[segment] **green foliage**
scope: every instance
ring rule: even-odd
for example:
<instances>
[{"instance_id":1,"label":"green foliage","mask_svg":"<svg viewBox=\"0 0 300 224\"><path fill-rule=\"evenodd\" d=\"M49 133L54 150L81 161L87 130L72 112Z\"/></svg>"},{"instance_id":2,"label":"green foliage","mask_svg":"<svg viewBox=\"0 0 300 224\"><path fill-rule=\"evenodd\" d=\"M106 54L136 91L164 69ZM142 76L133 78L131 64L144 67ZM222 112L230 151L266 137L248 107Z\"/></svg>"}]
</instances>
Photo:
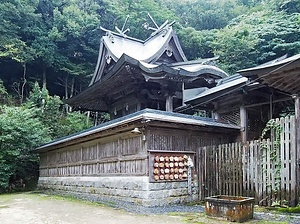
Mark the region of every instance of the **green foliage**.
<instances>
[{"instance_id":1,"label":"green foliage","mask_svg":"<svg viewBox=\"0 0 300 224\"><path fill-rule=\"evenodd\" d=\"M0 23L1 36L0 41L0 58L9 58L16 61L20 63L25 63L33 60L36 56L36 52L31 46L31 41L33 33L32 32L35 28L35 22L38 18L38 15L34 13L38 1L32 0L23 0L21 1L11 0L0 3L1 17L2 23Z\"/></svg>"},{"instance_id":2,"label":"green foliage","mask_svg":"<svg viewBox=\"0 0 300 224\"><path fill-rule=\"evenodd\" d=\"M173 12L167 9L165 2L163 1L147 0L149 1L133 0L116 0L112 1L104 0L108 8L107 13L114 16L110 16L110 21L106 24L108 29L115 30L115 26L121 29L124 23L127 16L129 16L128 22L125 27L130 29L127 34L130 36L144 40L150 36L151 32L144 29L142 25L146 22L148 22L150 26L154 27L150 19L147 14L149 13L154 19L158 26L162 24L167 20L172 21L177 18Z\"/></svg>"},{"instance_id":3,"label":"green foliage","mask_svg":"<svg viewBox=\"0 0 300 224\"><path fill-rule=\"evenodd\" d=\"M220 60L223 68L224 69L231 74L241 69L251 67L272 60L285 54L292 55L296 54L300 52L300 25L299 14L289 15L283 12L271 12L267 10L261 11L238 17L229 25L223 29L218 31L214 44L214 53L220 56Z\"/></svg>"},{"instance_id":4,"label":"green foliage","mask_svg":"<svg viewBox=\"0 0 300 224\"><path fill-rule=\"evenodd\" d=\"M187 55L188 59L209 58L214 56L213 49L213 44L217 30L206 30L198 31L191 27L187 27L189 28L182 28L178 33L179 38L183 48L183 51L188 53Z\"/></svg>"},{"instance_id":5,"label":"green foliage","mask_svg":"<svg viewBox=\"0 0 300 224\"><path fill-rule=\"evenodd\" d=\"M129 28L127 35L141 39L146 39L151 32L144 29L142 24L148 22L150 26L154 26L146 13L150 13L159 26L166 20L176 20L174 27L178 34L184 51L189 59L205 58L219 55L221 66L231 75L238 70L260 64L286 54L293 55L299 53L299 25L300 18L299 13L299 0L272 0L267 3L261 0L188 0L184 1L162 0L143 1L139 0L67 0L8 0L0 3L0 74L10 93L12 82L24 81L23 72L27 71L26 76L27 81L24 94L28 94L29 80L33 81L40 80L42 74L44 83L47 76L47 86L51 93L68 96L67 90L63 95L61 85L67 89L71 87L66 82L66 77L75 77L75 92L87 85L96 63L100 39L104 33L100 30L101 26L115 31L115 25L121 29L128 14L129 19L125 28ZM11 68L16 67L16 63L22 64L21 69Z\"/></svg>"},{"instance_id":6,"label":"green foliage","mask_svg":"<svg viewBox=\"0 0 300 224\"><path fill-rule=\"evenodd\" d=\"M257 45L258 39L253 36L254 34L251 32L253 29L252 25L245 24L241 22L239 24L232 26L228 26L218 32L217 32L215 41L214 42L214 53L220 57L220 64L222 68L230 74L234 74L237 70L254 66L259 53L255 46Z\"/></svg>"},{"instance_id":7,"label":"green foliage","mask_svg":"<svg viewBox=\"0 0 300 224\"><path fill-rule=\"evenodd\" d=\"M18 181L27 184L33 179L37 177L38 159L37 155L31 153L30 150L33 149L39 145L50 140L48 133L48 129L36 116L37 110L33 108L31 109L23 107L13 107L1 106L0 123L0 193L9 188L10 183L14 184Z\"/></svg>"},{"instance_id":8,"label":"green foliage","mask_svg":"<svg viewBox=\"0 0 300 224\"><path fill-rule=\"evenodd\" d=\"M49 28L48 34L50 38L56 46L56 56L55 65L57 69L73 75L82 76L88 75L93 72L94 66L90 63L95 61L98 51L100 27L100 15L96 12L102 7L94 0L81 1L79 0L73 0L62 3L57 1L50 10L53 22Z\"/></svg>"},{"instance_id":9,"label":"green foliage","mask_svg":"<svg viewBox=\"0 0 300 224\"><path fill-rule=\"evenodd\" d=\"M278 208L278 211L286 213L300 213L300 206L296 206L298 207L282 207Z\"/></svg>"},{"instance_id":10,"label":"green foliage","mask_svg":"<svg viewBox=\"0 0 300 224\"><path fill-rule=\"evenodd\" d=\"M261 134L260 139L261 139L260 144L260 148L262 152L262 155L264 155L269 154L270 158L270 163L271 161L273 169L272 167L271 173L272 171L274 176L275 188L271 190L275 193L275 197L277 196L276 195L281 188L281 157L280 152L281 154L280 145L281 145L280 138L282 130L280 123L273 119L272 119L267 122L267 123ZM268 133L270 137L271 145L267 142L261 140L267 136ZM268 171L264 168L262 168L264 172ZM266 152L264 154L263 151L264 151Z\"/></svg>"},{"instance_id":11,"label":"green foliage","mask_svg":"<svg viewBox=\"0 0 300 224\"><path fill-rule=\"evenodd\" d=\"M29 96L28 102L19 107L3 106L0 109L0 193L12 188L19 187L24 184L27 185L38 177L38 164L39 160L37 155L31 153L31 150L42 144L54 139L78 132L91 126L91 123L84 114L76 113L64 113L61 100L58 96L51 97L46 88L40 88L36 82ZM0 81L0 96L7 94Z\"/></svg>"},{"instance_id":12,"label":"green foliage","mask_svg":"<svg viewBox=\"0 0 300 224\"><path fill-rule=\"evenodd\" d=\"M3 82L0 78L0 106L6 104L4 105L9 105L13 104L13 100L11 96L8 93L6 89L3 84Z\"/></svg>"},{"instance_id":13,"label":"green foliage","mask_svg":"<svg viewBox=\"0 0 300 224\"><path fill-rule=\"evenodd\" d=\"M173 13L179 17L179 22L182 26L195 28L197 30L201 30L220 29L226 26L230 20L244 13L248 10L247 6L242 3L238 1L232 0L213 0L209 1L205 0L187 1L176 1L168 0L170 1L165 1L169 8L176 13Z\"/></svg>"},{"instance_id":14,"label":"green foliage","mask_svg":"<svg viewBox=\"0 0 300 224\"><path fill-rule=\"evenodd\" d=\"M281 11L285 12L289 14L296 13L300 13L300 4L299 0L271 0L271 4L269 4L269 6L272 10Z\"/></svg>"},{"instance_id":15,"label":"green foliage","mask_svg":"<svg viewBox=\"0 0 300 224\"><path fill-rule=\"evenodd\" d=\"M33 105L38 108L39 112L37 115L39 119L43 122L43 124L49 127L49 133L52 139L56 139L64 136L78 132L87 128L91 127L92 124L90 120L83 114L75 112L71 113L65 113L64 110L63 103L58 96L50 96L48 91L44 85L41 89L38 84L39 83L35 83L34 87L30 94L27 106Z\"/></svg>"}]
</instances>

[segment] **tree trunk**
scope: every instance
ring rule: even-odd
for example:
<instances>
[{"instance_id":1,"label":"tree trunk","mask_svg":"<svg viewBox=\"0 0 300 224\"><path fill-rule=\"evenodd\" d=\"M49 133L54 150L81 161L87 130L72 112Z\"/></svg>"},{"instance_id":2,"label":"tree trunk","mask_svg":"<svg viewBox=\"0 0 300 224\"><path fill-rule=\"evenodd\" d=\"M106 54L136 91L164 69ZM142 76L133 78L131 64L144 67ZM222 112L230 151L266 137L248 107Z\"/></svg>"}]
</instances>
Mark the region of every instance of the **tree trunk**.
<instances>
[{"instance_id":1,"label":"tree trunk","mask_svg":"<svg viewBox=\"0 0 300 224\"><path fill-rule=\"evenodd\" d=\"M66 76L64 85L65 95L65 99L66 99L70 98L68 96L68 76Z\"/></svg>"},{"instance_id":2,"label":"tree trunk","mask_svg":"<svg viewBox=\"0 0 300 224\"><path fill-rule=\"evenodd\" d=\"M64 87L65 91L65 99L66 99L70 98L68 96L68 74L65 79ZM65 105L66 113L70 112L71 110L71 109L66 103Z\"/></svg>"},{"instance_id":3,"label":"tree trunk","mask_svg":"<svg viewBox=\"0 0 300 224\"><path fill-rule=\"evenodd\" d=\"M75 78L73 75L71 82L70 96L70 99L74 94L74 90L75 86L74 88L75 84Z\"/></svg>"},{"instance_id":4,"label":"tree trunk","mask_svg":"<svg viewBox=\"0 0 300 224\"><path fill-rule=\"evenodd\" d=\"M20 102L21 105L23 102L24 96L25 86L27 82L26 78L26 74L27 70L26 72L27 67L25 62L23 65L23 81L21 89Z\"/></svg>"},{"instance_id":5,"label":"tree trunk","mask_svg":"<svg viewBox=\"0 0 300 224\"><path fill-rule=\"evenodd\" d=\"M43 69L42 72L42 77L43 87L47 88L46 87L47 80L46 75L46 66L44 62L42 68Z\"/></svg>"}]
</instances>

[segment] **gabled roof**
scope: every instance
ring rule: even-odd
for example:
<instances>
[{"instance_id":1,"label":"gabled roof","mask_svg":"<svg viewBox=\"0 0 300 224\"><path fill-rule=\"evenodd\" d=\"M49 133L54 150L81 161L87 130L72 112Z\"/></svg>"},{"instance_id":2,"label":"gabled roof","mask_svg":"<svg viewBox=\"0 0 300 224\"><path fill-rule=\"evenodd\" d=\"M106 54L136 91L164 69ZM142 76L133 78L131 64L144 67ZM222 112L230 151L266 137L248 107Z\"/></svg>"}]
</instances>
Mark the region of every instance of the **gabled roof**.
<instances>
[{"instance_id":1,"label":"gabled roof","mask_svg":"<svg viewBox=\"0 0 300 224\"><path fill-rule=\"evenodd\" d=\"M256 67L240 70L237 72L243 76L248 77L252 80L255 80L259 82L267 85L274 88L290 94L300 94L300 53L291 57L280 60L276 60L271 63L261 65Z\"/></svg>"},{"instance_id":2,"label":"gabled roof","mask_svg":"<svg viewBox=\"0 0 300 224\"><path fill-rule=\"evenodd\" d=\"M177 62L182 62L187 61L185 54L183 52L176 34L175 33L172 28L172 26L167 26L158 33L157 31L155 35L151 35L148 39L144 41L116 33L102 28L102 29L106 31L106 36L102 36L101 40L97 64L92 80L91 84L99 80L103 75L104 68L112 59L115 63L123 56L121 55L126 55L139 61L151 64L156 64L160 57L167 51L171 55L173 55Z\"/></svg>"},{"instance_id":3,"label":"gabled roof","mask_svg":"<svg viewBox=\"0 0 300 224\"><path fill-rule=\"evenodd\" d=\"M107 48L108 52L114 61L116 61L124 54L143 62L149 63L153 63L170 47L169 45L172 38L177 49L180 50L180 56L179 61L185 61L187 60L184 54L181 49L181 47L173 30L170 26L165 32L161 32L156 35L145 41L134 39L129 37L125 37L121 36L116 33L110 35L113 35L113 40L108 36L103 36L103 45Z\"/></svg>"}]
</instances>

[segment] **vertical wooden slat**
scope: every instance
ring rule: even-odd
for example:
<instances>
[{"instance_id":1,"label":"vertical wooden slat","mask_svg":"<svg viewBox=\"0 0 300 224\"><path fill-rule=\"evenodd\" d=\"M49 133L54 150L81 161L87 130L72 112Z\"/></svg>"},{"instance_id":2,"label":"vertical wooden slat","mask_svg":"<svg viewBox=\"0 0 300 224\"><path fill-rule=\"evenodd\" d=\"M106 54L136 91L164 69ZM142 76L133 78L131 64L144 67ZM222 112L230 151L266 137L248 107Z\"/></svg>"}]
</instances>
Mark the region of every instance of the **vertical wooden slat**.
<instances>
[{"instance_id":1,"label":"vertical wooden slat","mask_svg":"<svg viewBox=\"0 0 300 224\"><path fill-rule=\"evenodd\" d=\"M280 200L285 200L286 196L286 180L285 176L286 162L286 153L285 146L286 148L285 139L285 134L286 130L285 126L284 119L280 119L280 124L282 128L281 137L280 141L281 141L281 175L281 183L280 196Z\"/></svg>"},{"instance_id":2,"label":"vertical wooden slat","mask_svg":"<svg viewBox=\"0 0 300 224\"><path fill-rule=\"evenodd\" d=\"M271 171L272 169L270 150L266 150L265 153L266 159L265 157L264 172L263 170L265 177L265 186L264 188L265 194L264 196L269 199L271 196L272 188L271 177L272 173ZM268 138L266 143L268 148L271 148L271 144L270 139L269 140ZM266 200L266 204L270 207L269 200Z\"/></svg>"},{"instance_id":3,"label":"vertical wooden slat","mask_svg":"<svg viewBox=\"0 0 300 224\"><path fill-rule=\"evenodd\" d=\"M297 188L296 191L296 195L299 195L300 193L300 100L298 95L295 95L295 133L295 149L296 157L295 155L296 163L296 184ZM297 199L296 204L300 202L298 198Z\"/></svg>"},{"instance_id":4,"label":"vertical wooden slat","mask_svg":"<svg viewBox=\"0 0 300 224\"><path fill-rule=\"evenodd\" d=\"M231 157L231 162L232 166L231 169L232 173L231 178L232 176L230 185L232 186L232 195L237 195L236 184L237 179L236 172L237 169L236 158L237 160L236 155L236 143L231 143L233 144L229 144L229 148L231 145L232 150Z\"/></svg>"},{"instance_id":5,"label":"vertical wooden slat","mask_svg":"<svg viewBox=\"0 0 300 224\"><path fill-rule=\"evenodd\" d=\"M261 153L261 157L260 161L259 161L261 165L260 166L260 170L258 170L260 174L260 176L259 174L261 180L259 188L260 194L260 200L262 203L262 205L265 205L266 193L264 185L265 187L266 185L266 171L265 173L266 165L266 150L262 150L259 148L257 148L258 153L257 154ZM264 141L263 139L263 144L267 144L265 139Z\"/></svg>"},{"instance_id":6,"label":"vertical wooden slat","mask_svg":"<svg viewBox=\"0 0 300 224\"><path fill-rule=\"evenodd\" d=\"M224 147L225 151L224 149L224 159L225 157L224 163L224 167L225 173L224 177L225 185L225 189L228 195L230 195L230 191L228 182L229 176L228 165L227 167L228 162L229 152L227 147Z\"/></svg>"},{"instance_id":7,"label":"vertical wooden slat","mask_svg":"<svg viewBox=\"0 0 300 224\"><path fill-rule=\"evenodd\" d=\"M247 196L245 195L243 195L243 171L242 167L243 163L243 146L240 142L238 145L239 152L238 150L239 154L239 162L238 160L239 164L239 195L243 196Z\"/></svg>"},{"instance_id":8,"label":"vertical wooden slat","mask_svg":"<svg viewBox=\"0 0 300 224\"><path fill-rule=\"evenodd\" d=\"M245 145L244 143L242 150L243 150L243 162L242 166L243 174L243 185L242 185L245 190L246 194L245 196L250 196L250 171L251 173L250 166L250 161L249 163L250 154L249 156L250 150L250 144L248 141Z\"/></svg>"},{"instance_id":9,"label":"vertical wooden slat","mask_svg":"<svg viewBox=\"0 0 300 224\"><path fill-rule=\"evenodd\" d=\"M284 176L286 189L285 194L286 194L285 199L287 201L291 200L290 199L290 180L289 176L290 168L290 146L289 131L289 127L288 118L287 116L284 120L285 130L285 156L286 156L284 161L285 163Z\"/></svg>"},{"instance_id":10,"label":"vertical wooden slat","mask_svg":"<svg viewBox=\"0 0 300 224\"><path fill-rule=\"evenodd\" d=\"M297 155L296 150L297 152L296 141L296 134L294 134L292 133L296 133L296 127L295 116L291 116L290 119L290 134L291 138L290 140L291 146L290 150L291 148L291 158L290 162L291 166L291 200L291 206L296 206L297 202L297 171L296 173L297 167Z\"/></svg>"},{"instance_id":11,"label":"vertical wooden slat","mask_svg":"<svg viewBox=\"0 0 300 224\"><path fill-rule=\"evenodd\" d=\"M259 143L260 145L259 141L254 141L255 144L253 144L253 164L255 171L255 176L253 176L252 181L252 182L256 184L255 192L257 192L256 197L256 201L260 201L262 198L262 194L261 185L263 184L262 179L262 167L263 169L262 160L262 156L260 150Z\"/></svg>"}]
</instances>

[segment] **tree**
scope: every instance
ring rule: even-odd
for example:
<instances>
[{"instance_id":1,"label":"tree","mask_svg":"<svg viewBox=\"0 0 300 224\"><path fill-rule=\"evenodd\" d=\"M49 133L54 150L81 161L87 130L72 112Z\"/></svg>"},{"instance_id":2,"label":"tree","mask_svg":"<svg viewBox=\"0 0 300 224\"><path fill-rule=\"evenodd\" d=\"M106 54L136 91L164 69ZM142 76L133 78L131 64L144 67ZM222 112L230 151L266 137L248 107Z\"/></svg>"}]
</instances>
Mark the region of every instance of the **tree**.
<instances>
[{"instance_id":1,"label":"tree","mask_svg":"<svg viewBox=\"0 0 300 224\"><path fill-rule=\"evenodd\" d=\"M6 190L10 187L16 186L17 183L27 185L37 178L38 174L38 162L39 160L37 155L31 153L30 151L39 145L50 140L48 133L48 130L36 116L38 111L34 108L2 106L0 116L0 189L0 193Z\"/></svg>"},{"instance_id":2,"label":"tree","mask_svg":"<svg viewBox=\"0 0 300 224\"><path fill-rule=\"evenodd\" d=\"M162 24L167 20L172 21L176 18L173 12L167 9L166 4L162 1L158 1L150 0L146 1L138 0L116 0L114 1L102 0L107 4L108 8L107 13L115 17L110 17L111 21L107 24L109 29L114 30L116 25L121 30L128 15L129 18L125 28L129 28L127 35L144 40L150 36L151 32L147 31L143 28L143 23L148 23L152 26L154 26L148 16L148 12L155 21L158 27Z\"/></svg>"},{"instance_id":3,"label":"tree","mask_svg":"<svg viewBox=\"0 0 300 224\"><path fill-rule=\"evenodd\" d=\"M12 188L19 187L24 184L27 186L38 178L38 165L39 159L37 155L30 151L43 143L49 142L51 139L55 139L81 131L91 126L91 123L85 115L78 112L69 113L65 113L63 109L63 104L59 97L55 96L50 96L45 86L41 89L36 82L27 102L18 107L2 105L0 108L0 193ZM6 90L0 86L0 94L1 98L6 96Z\"/></svg>"},{"instance_id":4,"label":"tree","mask_svg":"<svg viewBox=\"0 0 300 224\"><path fill-rule=\"evenodd\" d=\"M27 81L27 64L33 61L36 57L36 53L35 49L31 45L31 39L34 38L31 34L31 31L35 29L35 22L38 18L35 12L37 1L33 0L26 0L18 1L14 0L10 0L3 3L0 3L1 17L2 22L0 26L1 31L0 42L0 58L7 58L15 61L21 64L23 68L23 73L21 77L21 82L18 86L17 90L21 104L24 97L25 86Z\"/></svg>"},{"instance_id":5,"label":"tree","mask_svg":"<svg viewBox=\"0 0 300 224\"><path fill-rule=\"evenodd\" d=\"M57 70L60 70L63 77L65 87L65 91L68 91L69 85L71 83L71 89L74 89L75 78L80 77L85 77L90 76L93 72L97 57L100 38L99 34L100 32L100 16L97 11L101 8L95 0L82 1L78 0L72 0L59 4L61 5L56 4L53 10L53 23L49 35L56 44L57 46L57 55L60 55L59 60L55 63ZM67 99L71 93L65 92L65 96Z\"/></svg>"},{"instance_id":6,"label":"tree","mask_svg":"<svg viewBox=\"0 0 300 224\"><path fill-rule=\"evenodd\" d=\"M4 81L0 80L0 106L5 105L11 105L13 104L13 100L11 96L8 93L6 89L3 84L3 82Z\"/></svg>"},{"instance_id":7,"label":"tree","mask_svg":"<svg viewBox=\"0 0 300 224\"><path fill-rule=\"evenodd\" d=\"M91 121L87 117L87 116L78 112L67 113L65 112L63 103L58 96L50 96L48 91L44 85L41 89L38 84L39 83L35 83L33 90L31 92L27 103L32 106L38 108L39 112L37 116L42 123L47 127L49 127L49 134L53 140L62 137L81 131L92 126Z\"/></svg>"},{"instance_id":8,"label":"tree","mask_svg":"<svg viewBox=\"0 0 300 224\"><path fill-rule=\"evenodd\" d=\"M299 0L271 0L269 6L271 9L272 10L281 11L285 12L289 14L298 13L300 13L300 4Z\"/></svg>"},{"instance_id":9,"label":"tree","mask_svg":"<svg viewBox=\"0 0 300 224\"><path fill-rule=\"evenodd\" d=\"M213 0L209 1L205 0L187 1L171 1L173 0L165 1L168 6L170 10L174 11L174 14L177 15L180 24L185 27L192 27L197 30L201 30L220 29L224 27L234 18L248 11L248 7L242 3L238 1L232 0Z\"/></svg>"},{"instance_id":10,"label":"tree","mask_svg":"<svg viewBox=\"0 0 300 224\"><path fill-rule=\"evenodd\" d=\"M220 55L220 60L224 69L231 74L241 69L258 65L259 64L264 63L286 54L291 56L300 52L300 25L299 14L297 13L290 15L284 12L275 12L265 9L260 11L241 16L231 21L231 24L217 32L216 39L214 43L214 52L216 55Z\"/></svg>"},{"instance_id":11,"label":"tree","mask_svg":"<svg viewBox=\"0 0 300 224\"><path fill-rule=\"evenodd\" d=\"M189 28L184 28L180 29L178 33L179 39L183 48L183 50L186 54L189 60L203 58L207 58L214 57L213 46L213 44L217 30L206 30L198 31L191 27L187 27Z\"/></svg>"},{"instance_id":12,"label":"tree","mask_svg":"<svg viewBox=\"0 0 300 224\"><path fill-rule=\"evenodd\" d=\"M220 31L216 34L216 38L214 42L214 54L220 56L220 64L222 68L230 74L234 74L238 70L245 68L251 67L256 65L256 60L258 56L258 52L256 48L256 45L258 41L257 37L251 33L252 27L246 24L241 23L234 26L228 26Z\"/></svg>"}]
</instances>

